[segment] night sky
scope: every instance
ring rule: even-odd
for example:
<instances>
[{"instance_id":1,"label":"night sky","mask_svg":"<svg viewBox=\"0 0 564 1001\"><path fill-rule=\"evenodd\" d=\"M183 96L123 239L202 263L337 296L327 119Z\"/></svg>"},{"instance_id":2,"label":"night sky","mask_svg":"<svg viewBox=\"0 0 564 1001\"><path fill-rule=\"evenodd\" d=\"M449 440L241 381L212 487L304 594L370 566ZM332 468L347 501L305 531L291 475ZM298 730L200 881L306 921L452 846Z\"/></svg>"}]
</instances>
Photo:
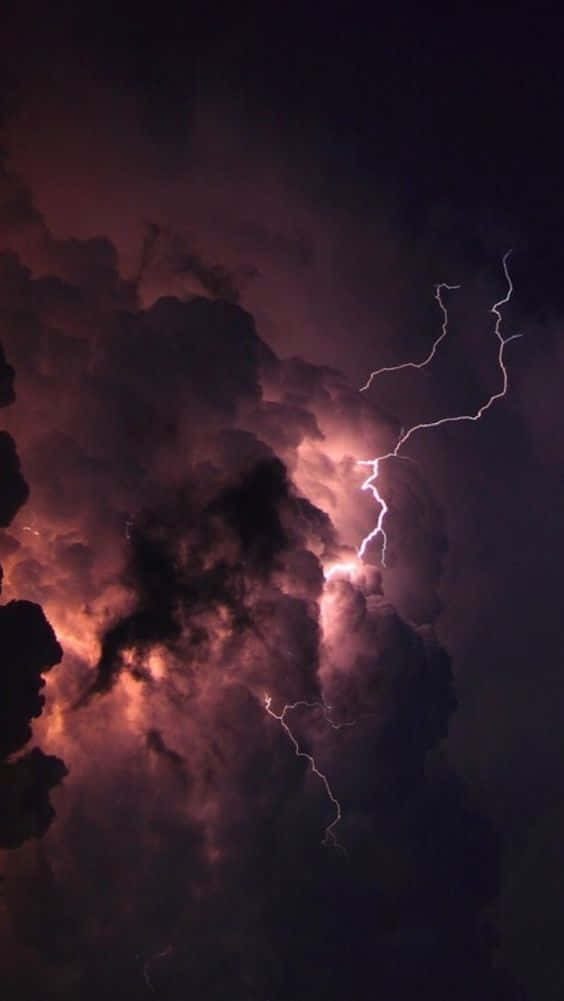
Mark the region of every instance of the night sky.
<instances>
[{"instance_id":1,"label":"night sky","mask_svg":"<svg viewBox=\"0 0 564 1001\"><path fill-rule=\"evenodd\" d=\"M564 837L561 565L563 472L564 17L541 5L500 10L459 5L449 14L350 5L170 6L165 2L147 11L127 6L11 4L0 41L0 557L0 991L5 1001L161 998L170 1001L560 1001L564 995ZM481 418L415 432L397 457L381 461L375 484L387 508L384 531L357 551L377 523L381 505L363 484L375 468L358 463L391 453L407 428L471 414L499 394ZM372 371L426 359L443 330L430 364L380 374L361 392Z\"/></svg>"}]
</instances>

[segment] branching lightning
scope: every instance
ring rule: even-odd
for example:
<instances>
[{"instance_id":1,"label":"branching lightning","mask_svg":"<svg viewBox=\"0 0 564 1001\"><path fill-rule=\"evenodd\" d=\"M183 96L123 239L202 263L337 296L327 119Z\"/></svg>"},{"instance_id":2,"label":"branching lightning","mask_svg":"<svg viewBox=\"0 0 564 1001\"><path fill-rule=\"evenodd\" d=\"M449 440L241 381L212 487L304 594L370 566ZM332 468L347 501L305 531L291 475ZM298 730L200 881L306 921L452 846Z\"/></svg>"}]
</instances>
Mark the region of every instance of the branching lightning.
<instances>
[{"instance_id":1,"label":"branching lightning","mask_svg":"<svg viewBox=\"0 0 564 1001\"><path fill-rule=\"evenodd\" d=\"M502 260L503 269L507 284L507 294L492 306L491 311L495 316L494 334L498 342L498 364L502 377L501 389L495 393L473 413L448 416L429 422L419 423L406 430L402 429L394 448L387 453L368 460L358 460L357 465L371 467L371 473L361 485L361 490L369 490L380 507L376 525L363 539L358 549L358 558L363 558L370 542L379 537L382 541L381 550L381 565L386 566L387 535L384 526L385 519L389 509L385 499L380 492L377 485L381 462L391 459L402 458L400 451L416 432L438 428L447 424L468 421L477 422L492 407L495 402L506 395L509 383L504 357L505 346L522 335L514 334L506 338L501 333L502 317L501 308L511 300L513 285L507 264L511 251L507 251ZM384 372L397 371L407 367L422 368L431 361L441 340L446 336L448 325L448 313L441 297L441 289L451 289L460 287L443 285L437 286L436 297L443 312L443 322L440 336L434 343L432 350L423 363L405 363L394 368L385 368L373 372L361 391L365 391L370 385L374 377Z\"/></svg>"},{"instance_id":2,"label":"branching lightning","mask_svg":"<svg viewBox=\"0 0 564 1001\"><path fill-rule=\"evenodd\" d=\"M302 750L297 740L286 721L287 713L300 707L306 707L310 708L319 707L327 709L322 702L309 702L302 700L284 705L281 713L276 713L272 708L272 697L265 693L264 704L266 711L272 718L277 720L285 732L294 749L296 757L305 758L309 763L312 773L316 775L323 785L326 793L335 810L335 817L325 829L322 845L333 848L340 852L347 858L346 850L337 839L335 829L341 819L342 813L340 804L333 792L326 774L320 771L313 756L307 752Z\"/></svg>"},{"instance_id":3,"label":"branching lightning","mask_svg":"<svg viewBox=\"0 0 564 1001\"><path fill-rule=\"evenodd\" d=\"M507 263L511 251L507 251L502 259L503 272L507 283L507 294L492 306L490 311L495 317L494 334L498 343L497 361L501 376L501 388L493 394L474 413L446 416L432 421L419 423L407 429L402 428L395 445L391 451L371 459L357 461L357 465L369 467L371 472L361 485L361 489L370 491L379 508L376 526L365 536L357 550L358 559L363 559L369 544L379 536L382 540L380 561L382 566L386 566L387 535L384 527L389 508L377 485L381 462L393 459L405 460L410 458L399 453L416 432L439 428L447 424L467 421L478 422L496 401L504 397L508 391L509 379L504 357L506 345L523 335L516 334L504 338L501 330L502 324L501 308L510 301L513 291L513 285ZM335 730L356 725L362 719L375 713L364 714L357 719L337 723L330 715L332 708L321 701L308 701L302 700L286 704L279 714L272 709L272 697L265 693L264 704L267 713L281 725L293 747L297 757L305 758L309 763L312 773L319 778L335 811L335 817L326 828L322 842L323 846L335 848L348 857L346 851L338 841L335 830L342 817L342 810L326 775L320 771L313 756L301 748L286 719L288 713L300 707L321 710L327 723ZM441 342L446 338L448 331L448 311L442 296L443 290L454 291L461 286L442 283L435 288L435 298L442 312L443 319L440 334L435 340L427 356L420 362L409 361L396 366L383 367L372 372L360 392L368 390L377 376L410 368L423 369L432 361ZM332 567L324 573L327 581L337 572L354 573L355 563L341 563Z\"/></svg>"}]
</instances>

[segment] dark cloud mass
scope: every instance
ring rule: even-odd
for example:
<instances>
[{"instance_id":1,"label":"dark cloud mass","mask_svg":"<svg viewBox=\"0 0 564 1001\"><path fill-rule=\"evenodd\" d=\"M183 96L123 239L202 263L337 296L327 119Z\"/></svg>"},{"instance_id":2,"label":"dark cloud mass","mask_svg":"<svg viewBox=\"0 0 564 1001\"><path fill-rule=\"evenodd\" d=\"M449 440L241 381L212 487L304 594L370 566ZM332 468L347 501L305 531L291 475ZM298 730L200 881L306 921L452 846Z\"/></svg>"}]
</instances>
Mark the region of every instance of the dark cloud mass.
<instances>
[{"instance_id":1,"label":"dark cloud mass","mask_svg":"<svg viewBox=\"0 0 564 1001\"><path fill-rule=\"evenodd\" d=\"M14 402L15 396L13 386L14 370L6 361L2 347L0 350L0 405L5 406Z\"/></svg>"},{"instance_id":2,"label":"dark cloud mass","mask_svg":"<svg viewBox=\"0 0 564 1001\"><path fill-rule=\"evenodd\" d=\"M213 1001L526 1001L560 1001L562 995L560 857L564 835L561 781L563 703L557 653L561 648L561 323L562 141L561 15L461 8L447 13L293 4L120 9L61 3L44 12L34 3L10 9L0 40L0 416L0 994L7 1001L97 1001L101 998ZM357 552L378 514L360 461L390 452L404 428L474 409L500 388L492 302L501 302L503 333L525 335L507 346L509 392L479 420L412 435L400 459L381 463L377 482L388 505L386 561L379 537ZM447 318L433 289L445 281L448 329L429 366L383 372L361 393L369 371L425 357ZM508 302L501 258L509 247L513 292Z\"/></svg>"},{"instance_id":3,"label":"dark cloud mass","mask_svg":"<svg viewBox=\"0 0 564 1001\"><path fill-rule=\"evenodd\" d=\"M42 675L62 659L62 651L39 606L25 601L12 601L0 607L0 622L4 666L0 751L3 757L21 748L32 734L26 720L40 715L45 699L39 690L44 684Z\"/></svg>"},{"instance_id":4,"label":"dark cloud mass","mask_svg":"<svg viewBox=\"0 0 564 1001\"><path fill-rule=\"evenodd\" d=\"M4 527L10 524L18 510L26 502L28 495L28 487L21 473L19 460L14 442L10 435L5 432L0 432L0 468L3 486L0 513L0 524Z\"/></svg>"},{"instance_id":5,"label":"dark cloud mass","mask_svg":"<svg viewBox=\"0 0 564 1001\"><path fill-rule=\"evenodd\" d=\"M31 720L40 715L45 701L41 691L45 683L42 676L62 659L62 650L40 607L30 602L14 600L0 606L0 801L2 805L0 816L0 847L13 848L22 844L26 839L44 834L55 814L49 800L49 790L60 782L67 772L63 762L54 756L46 756L38 747L14 761L11 756L22 749L31 737ZM0 432L0 525L8 526L28 497L28 487L22 475L14 441L7 432ZM6 405L14 403L13 381L14 371L7 363L0 347L0 378L5 391L0 403Z\"/></svg>"},{"instance_id":6,"label":"dark cloud mass","mask_svg":"<svg viewBox=\"0 0 564 1001\"><path fill-rule=\"evenodd\" d=\"M283 362L260 338L251 315L235 305L218 269L204 276L189 253L183 266L197 274L209 295L165 296L143 309L136 284L121 280L110 241L56 241L26 196L11 201L5 253L0 274L4 343L18 373L18 400L12 421L32 490L25 517L14 524L5 549L9 597L16 588L27 600L11 600L0 609L4 654L2 737L4 754L21 749L30 737L29 721L43 710L42 673L61 659L61 648L37 603L42 603L66 651L34 734L65 758L71 773L57 796L57 819L36 853L6 855L6 902L17 944L5 963L9 997L143 996L288 1000L361 997L376 971L378 996L388 999L513 999L518 996L493 961L493 937L483 910L499 893L499 844L438 750L455 704L450 660L433 633L444 540L440 513L415 467L406 464L396 482L398 525L406 524L404 551L416 571L411 580L414 624L391 605L376 567L358 564L350 542L374 516L372 501L359 494L355 457L387 445L397 424L347 385L340 373L293 358ZM46 793L65 775L65 765L36 749L3 766L1 844L9 849L45 832L54 814ZM286 703L299 703L286 716L303 750L315 757L343 811L336 833L346 852L320 845L336 806L276 718ZM11 439L6 434L6 524L27 495ZM42 903L30 918L25 911L37 894ZM356 567L327 577L337 563ZM147 268L155 248L144 246Z\"/></svg>"},{"instance_id":7,"label":"dark cloud mass","mask_svg":"<svg viewBox=\"0 0 564 1001\"><path fill-rule=\"evenodd\" d=\"M61 781L67 773L65 766L58 757L45 755L38 747L10 763L0 762L0 788L2 792L3 817L0 827L0 844L2 848L15 848L31 837L40 837L45 833L55 815L49 799L49 791Z\"/></svg>"},{"instance_id":8,"label":"dark cloud mass","mask_svg":"<svg viewBox=\"0 0 564 1001\"><path fill-rule=\"evenodd\" d=\"M236 303L239 299L239 293L235 280L221 266L208 264L192 250L186 249L180 236L171 232L165 227L156 223L148 223L142 245L137 279L138 283L157 283L161 278L168 282L172 280L178 287L179 293L185 295L191 292L202 290L212 296Z\"/></svg>"}]
</instances>

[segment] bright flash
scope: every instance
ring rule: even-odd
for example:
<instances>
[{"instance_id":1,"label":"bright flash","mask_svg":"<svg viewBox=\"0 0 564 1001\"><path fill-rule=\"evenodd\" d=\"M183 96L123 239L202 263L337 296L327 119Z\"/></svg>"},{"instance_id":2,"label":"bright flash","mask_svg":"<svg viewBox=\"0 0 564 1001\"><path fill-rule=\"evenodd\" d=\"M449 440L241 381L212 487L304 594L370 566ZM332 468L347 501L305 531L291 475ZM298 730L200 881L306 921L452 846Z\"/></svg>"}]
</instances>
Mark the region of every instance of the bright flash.
<instances>
[{"instance_id":1,"label":"bright flash","mask_svg":"<svg viewBox=\"0 0 564 1001\"><path fill-rule=\"evenodd\" d=\"M357 562L343 562L331 565L330 567L324 570L324 576L325 580L329 580L337 576L344 576L351 577L363 569Z\"/></svg>"}]
</instances>

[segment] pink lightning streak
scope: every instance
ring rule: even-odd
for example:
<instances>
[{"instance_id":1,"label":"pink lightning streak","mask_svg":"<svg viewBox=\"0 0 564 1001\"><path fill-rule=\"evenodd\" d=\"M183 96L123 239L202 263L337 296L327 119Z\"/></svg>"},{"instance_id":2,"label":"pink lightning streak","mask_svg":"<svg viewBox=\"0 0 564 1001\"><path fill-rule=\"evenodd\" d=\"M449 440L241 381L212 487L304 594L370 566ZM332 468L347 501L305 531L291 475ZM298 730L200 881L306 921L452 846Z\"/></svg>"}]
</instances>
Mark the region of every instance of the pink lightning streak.
<instances>
[{"instance_id":1,"label":"pink lightning streak","mask_svg":"<svg viewBox=\"0 0 564 1001\"><path fill-rule=\"evenodd\" d=\"M358 391L363 392L369 389L374 379L381 374L396 372L410 368L417 369L421 369L425 367L431 362L435 355L438 347L442 340L446 338L448 330L448 314L447 309L442 300L442 290L445 289L449 291L459 289L461 285L449 285L445 283L439 283L435 289L435 298L443 314L443 322L441 326L441 332L434 342L430 351L423 361L419 362L410 361L394 366L381 368L372 372L369 377L366 383Z\"/></svg>"},{"instance_id":2,"label":"pink lightning streak","mask_svg":"<svg viewBox=\"0 0 564 1001\"><path fill-rule=\"evenodd\" d=\"M496 317L494 332L498 342L498 365L502 375L502 385L500 390L493 395L473 413L442 417L434 421L416 424L407 430L402 430L393 450L387 453L368 460L358 460L357 465L371 467L372 472L362 484L361 489L370 491L380 508L376 525L363 539L358 549L358 556L362 559L370 542L379 537L382 539L381 556L381 565L386 566L387 535L384 526L385 519L389 509L376 484L379 474L381 462L395 458L404 458L398 454L403 447L416 432L440 427L447 424L468 421L477 422L490 409L495 402L506 395L509 383L508 374L505 364L504 355L506 345L523 335L514 334L506 338L501 333L502 316L500 309L510 301L513 291L513 285L507 264L511 251L507 251L502 258L503 269L507 284L507 291L505 296L494 304L490 311ZM405 363L394 368L381 369L371 374L370 380L359 391L364 392L370 385L374 377L382 372L397 371L407 367L422 368L431 361L440 342L446 335L448 327L448 314L441 297L441 288L453 289L460 286L448 286L443 284L436 287L436 298L443 312L443 323L440 337L434 342L432 350L422 364Z\"/></svg>"},{"instance_id":3,"label":"pink lightning streak","mask_svg":"<svg viewBox=\"0 0 564 1001\"><path fill-rule=\"evenodd\" d=\"M382 540L381 565L385 567L387 540L384 522L389 509L385 499L380 493L376 484L381 462L391 459L407 459L398 453L416 432L440 427L446 424L467 421L477 422L496 402L507 394L509 381L504 359L505 346L522 335L516 334L506 338L501 333L502 316L500 309L510 301L513 291L513 285L507 264L511 251L507 251L501 260L507 285L506 295L492 306L490 312L495 315L494 334L498 342L498 365L502 375L502 385L500 390L492 395L474 413L448 416L429 422L419 423L406 430L402 429L393 450L369 460L358 460L357 465L371 467L372 472L362 484L361 489L370 491L380 508L376 525L363 539L357 551L358 557L362 559L370 542L379 536ZM321 781L329 799L335 809L335 817L325 830L322 844L339 850L348 858L346 851L336 838L335 829L342 817L341 806L334 794L327 778L319 769L313 756L301 749L286 720L287 713L299 707L320 708L330 726L336 730L357 724L358 719L337 723L329 715L331 708L323 702L299 701L285 705L279 715L271 708L272 698L267 693L264 702L267 713L279 722L295 750L296 756L305 758L309 763L312 771ZM435 340L429 353L421 362L406 362L396 366L384 367L372 372L366 383L360 388L360 392L366 391L379 374L401 371L408 368L421 369L427 366L434 358L439 345L448 334L448 311L442 297L442 290L456 290L461 286L442 283L435 288L435 296L443 315L440 335ZM336 564L325 575L328 580L337 571L352 571L355 566L351 564Z\"/></svg>"},{"instance_id":4,"label":"pink lightning streak","mask_svg":"<svg viewBox=\"0 0 564 1001\"><path fill-rule=\"evenodd\" d=\"M271 708L272 698L269 694L265 694L264 701L266 712L280 723L294 749L296 757L305 758L309 763L312 773L316 775L323 785L328 798L336 810L334 818L327 826L321 844L326 847L333 847L347 857L346 850L339 842L335 833L335 829L342 817L341 807L333 792L326 775L320 771L313 756L301 749L299 744L286 721L286 713L300 707L320 707L324 708L323 703L315 702L308 702L303 700L284 705L282 712L278 714Z\"/></svg>"},{"instance_id":5,"label":"pink lightning streak","mask_svg":"<svg viewBox=\"0 0 564 1001\"><path fill-rule=\"evenodd\" d=\"M336 798L325 774L320 771L313 756L306 752L302 751L286 720L286 713L301 707L321 710L326 721L332 729L337 731L346 728L356 726L361 720L374 717L377 713L365 713L354 719L337 722L329 715L333 708L321 700L317 701L301 700L285 705L279 715L271 709L272 697L266 693L264 703L267 713L279 722L287 735L295 751L296 757L304 757L309 762L312 773L316 775L322 783L329 799L335 808L335 816L332 822L327 826L321 844L326 847L332 847L339 851L348 859L347 850L339 842L334 831L342 817L342 810L339 802Z\"/></svg>"}]
</instances>

